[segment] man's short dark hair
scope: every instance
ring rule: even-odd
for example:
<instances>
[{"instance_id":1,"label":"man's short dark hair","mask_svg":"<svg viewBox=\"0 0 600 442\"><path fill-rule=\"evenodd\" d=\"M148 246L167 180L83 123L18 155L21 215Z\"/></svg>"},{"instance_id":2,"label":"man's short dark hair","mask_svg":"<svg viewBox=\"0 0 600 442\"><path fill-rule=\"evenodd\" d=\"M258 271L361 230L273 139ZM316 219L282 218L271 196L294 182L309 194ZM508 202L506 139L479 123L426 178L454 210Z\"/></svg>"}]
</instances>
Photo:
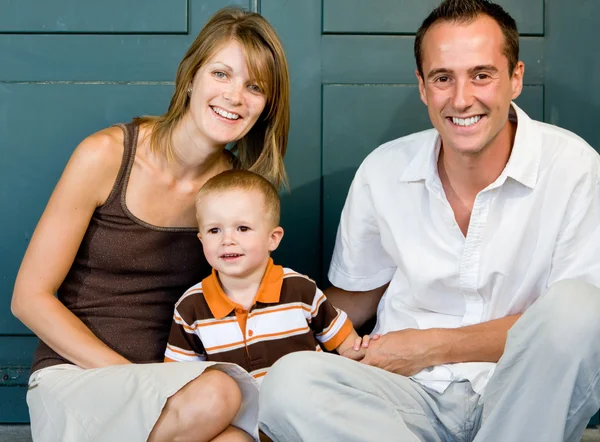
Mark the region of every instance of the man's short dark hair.
<instances>
[{"instance_id":1,"label":"man's short dark hair","mask_svg":"<svg viewBox=\"0 0 600 442\"><path fill-rule=\"evenodd\" d=\"M424 78L422 65L423 61L422 46L424 37L428 29L434 24L439 21L445 21L463 23L471 22L481 15L486 15L493 19L501 28L504 38L504 45L503 52L508 61L509 73L511 76L519 59L519 36L515 20L500 6L487 0L444 0L440 5L431 12L421 25L416 34L414 46L414 51L418 72L421 77Z\"/></svg>"}]
</instances>

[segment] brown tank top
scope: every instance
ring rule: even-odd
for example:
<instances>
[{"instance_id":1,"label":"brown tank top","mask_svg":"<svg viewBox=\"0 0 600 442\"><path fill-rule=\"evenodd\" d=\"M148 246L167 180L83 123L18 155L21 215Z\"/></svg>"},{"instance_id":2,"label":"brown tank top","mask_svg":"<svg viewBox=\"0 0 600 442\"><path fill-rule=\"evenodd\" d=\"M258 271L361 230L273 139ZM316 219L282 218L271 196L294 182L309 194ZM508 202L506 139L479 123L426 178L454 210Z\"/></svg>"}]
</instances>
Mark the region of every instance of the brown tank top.
<instances>
[{"instance_id":1,"label":"brown tank top","mask_svg":"<svg viewBox=\"0 0 600 442\"><path fill-rule=\"evenodd\" d=\"M126 207L125 196L137 144L138 126L131 123L127 125L118 125L124 130L124 151L122 164L114 186L105 204L95 210L71 268L58 291L58 299L83 322L102 341L118 353L135 363L162 362L171 323L174 305L185 290L210 274L210 268L204 257L196 228L166 228L153 226L137 218ZM58 364L69 363L40 340L34 359L32 371Z\"/></svg>"}]
</instances>

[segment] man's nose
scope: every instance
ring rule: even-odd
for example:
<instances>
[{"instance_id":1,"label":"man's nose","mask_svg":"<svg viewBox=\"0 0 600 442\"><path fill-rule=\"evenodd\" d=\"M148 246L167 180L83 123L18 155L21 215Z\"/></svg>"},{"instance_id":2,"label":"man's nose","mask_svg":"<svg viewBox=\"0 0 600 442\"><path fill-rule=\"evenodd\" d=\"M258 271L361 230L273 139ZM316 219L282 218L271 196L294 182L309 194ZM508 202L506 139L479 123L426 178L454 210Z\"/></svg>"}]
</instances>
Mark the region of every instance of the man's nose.
<instances>
[{"instance_id":1,"label":"man's nose","mask_svg":"<svg viewBox=\"0 0 600 442\"><path fill-rule=\"evenodd\" d=\"M472 84L468 81L457 81L454 89L453 102L453 106L455 110L461 111L466 109L470 107L473 103L473 95Z\"/></svg>"}]
</instances>

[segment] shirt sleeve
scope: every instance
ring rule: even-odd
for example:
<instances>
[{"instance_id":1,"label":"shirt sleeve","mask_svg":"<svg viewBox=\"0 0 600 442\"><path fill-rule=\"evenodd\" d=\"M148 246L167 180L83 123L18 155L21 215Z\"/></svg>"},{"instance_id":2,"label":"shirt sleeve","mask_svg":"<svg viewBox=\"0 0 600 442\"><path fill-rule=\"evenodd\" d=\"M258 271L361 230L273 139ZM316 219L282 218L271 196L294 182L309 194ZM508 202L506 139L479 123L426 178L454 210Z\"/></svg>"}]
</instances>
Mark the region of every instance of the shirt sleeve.
<instances>
[{"instance_id":1,"label":"shirt sleeve","mask_svg":"<svg viewBox=\"0 0 600 442\"><path fill-rule=\"evenodd\" d=\"M335 246L328 275L330 282L335 286L350 291L367 291L383 286L391 280L396 269L395 263L383 246L380 231L377 213L370 188L365 177L367 173L364 161L356 174L349 191L342 213L337 233Z\"/></svg>"},{"instance_id":2,"label":"shirt sleeve","mask_svg":"<svg viewBox=\"0 0 600 442\"><path fill-rule=\"evenodd\" d=\"M180 362L203 361L207 359L203 344L192 326L185 321L178 311L177 306L174 312L173 319L167 345L165 352L165 362ZM193 324L194 321L189 321Z\"/></svg>"},{"instance_id":3,"label":"shirt sleeve","mask_svg":"<svg viewBox=\"0 0 600 442\"><path fill-rule=\"evenodd\" d=\"M352 332L353 326L345 312L333 306L327 299L324 294L320 289L316 288L315 295L311 307L311 319L309 324L315 335L317 340L329 351L336 349L346 338Z\"/></svg>"},{"instance_id":4,"label":"shirt sleeve","mask_svg":"<svg viewBox=\"0 0 600 442\"><path fill-rule=\"evenodd\" d=\"M556 243L552 259L552 266L547 285L549 287L560 280L575 279L600 287L600 180L590 184L588 190L580 200L582 201L572 216L561 230Z\"/></svg>"}]
</instances>

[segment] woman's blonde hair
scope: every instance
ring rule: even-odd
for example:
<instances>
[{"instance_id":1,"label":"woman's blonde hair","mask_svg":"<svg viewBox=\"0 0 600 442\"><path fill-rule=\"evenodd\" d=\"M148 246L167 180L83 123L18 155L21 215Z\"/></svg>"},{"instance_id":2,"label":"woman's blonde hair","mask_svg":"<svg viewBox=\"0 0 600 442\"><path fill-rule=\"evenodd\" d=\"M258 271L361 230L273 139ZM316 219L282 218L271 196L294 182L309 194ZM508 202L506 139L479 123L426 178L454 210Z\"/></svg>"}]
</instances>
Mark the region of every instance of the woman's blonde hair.
<instances>
[{"instance_id":1,"label":"woman's blonde hair","mask_svg":"<svg viewBox=\"0 0 600 442\"><path fill-rule=\"evenodd\" d=\"M150 143L151 150L162 154L169 159L174 159L172 133L189 108L188 88L191 84L196 73L222 46L233 40L237 42L243 47L251 76L256 80L266 96L266 104L262 114L248 133L241 139L233 143L231 150L237 157L237 167L255 172L265 177L278 188L282 185L287 186L287 178L283 161L286 149L290 121L289 100L289 76L287 63L282 45L274 29L261 15L234 7L228 7L218 11L206 24L188 50L178 68L175 83L175 90L167 112L161 116L150 116L138 117L134 121L139 124L149 124L152 128Z\"/></svg>"}]
</instances>

